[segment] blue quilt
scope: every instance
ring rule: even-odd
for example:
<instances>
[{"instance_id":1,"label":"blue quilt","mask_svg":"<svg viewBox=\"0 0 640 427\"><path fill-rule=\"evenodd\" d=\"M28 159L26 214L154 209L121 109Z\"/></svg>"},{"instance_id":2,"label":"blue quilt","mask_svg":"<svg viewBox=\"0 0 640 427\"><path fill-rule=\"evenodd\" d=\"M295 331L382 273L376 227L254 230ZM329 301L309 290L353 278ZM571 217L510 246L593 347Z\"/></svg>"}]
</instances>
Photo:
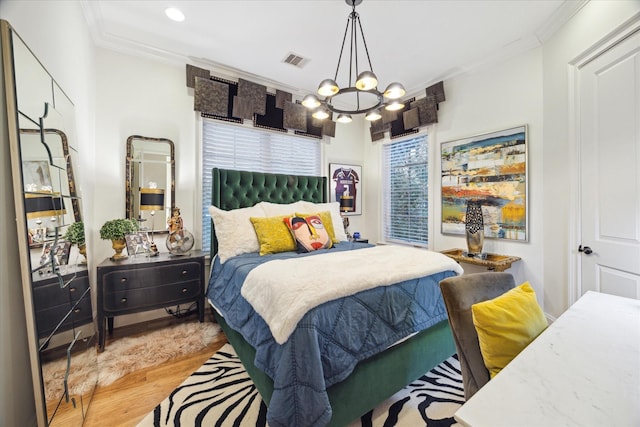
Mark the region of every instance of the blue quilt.
<instances>
[{"instance_id":1,"label":"blue quilt","mask_svg":"<svg viewBox=\"0 0 640 427\"><path fill-rule=\"evenodd\" d=\"M446 311L439 288L439 281L456 274L449 271L388 286L379 287L325 303L309 311L300 322L288 341L281 345L276 343L266 323L241 295L241 287L247 274L255 267L270 260L306 256L316 256L327 251L354 250L371 245L361 243L341 242L331 249L304 254L289 252L265 256L254 253L233 257L221 265L217 257L214 262L207 292L209 299L233 329L238 331L256 350L255 366L267 373L274 380L274 388L267 415L269 426L324 426L330 421L332 413L326 390L332 385L343 380L351 373L358 362L384 350L397 341L415 332L426 329L446 318Z\"/></svg>"}]
</instances>

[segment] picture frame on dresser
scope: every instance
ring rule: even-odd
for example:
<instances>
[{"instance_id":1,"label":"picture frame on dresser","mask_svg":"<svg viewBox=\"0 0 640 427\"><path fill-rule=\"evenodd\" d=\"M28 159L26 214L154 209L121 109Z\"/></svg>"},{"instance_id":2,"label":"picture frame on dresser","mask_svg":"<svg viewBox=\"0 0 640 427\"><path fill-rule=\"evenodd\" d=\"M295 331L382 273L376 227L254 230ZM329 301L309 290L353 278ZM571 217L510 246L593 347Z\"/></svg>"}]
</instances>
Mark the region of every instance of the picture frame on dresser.
<instances>
[{"instance_id":1,"label":"picture frame on dresser","mask_svg":"<svg viewBox=\"0 0 640 427\"><path fill-rule=\"evenodd\" d=\"M125 239L127 250L129 256L134 256L140 254L147 254L151 252L151 243L148 236L148 233L140 231L135 233L125 235Z\"/></svg>"}]
</instances>

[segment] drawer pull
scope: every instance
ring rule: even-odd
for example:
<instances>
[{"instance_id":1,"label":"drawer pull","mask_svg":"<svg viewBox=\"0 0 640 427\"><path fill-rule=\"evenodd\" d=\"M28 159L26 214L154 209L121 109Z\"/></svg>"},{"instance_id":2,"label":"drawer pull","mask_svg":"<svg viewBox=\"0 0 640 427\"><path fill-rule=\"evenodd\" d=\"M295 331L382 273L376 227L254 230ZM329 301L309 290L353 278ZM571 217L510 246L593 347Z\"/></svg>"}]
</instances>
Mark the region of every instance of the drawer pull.
<instances>
[{"instance_id":1,"label":"drawer pull","mask_svg":"<svg viewBox=\"0 0 640 427\"><path fill-rule=\"evenodd\" d=\"M186 270L182 270L182 273L180 273L184 276L188 274L188 271Z\"/></svg>"},{"instance_id":2,"label":"drawer pull","mask_svg":"<svg viewBox=\"0 0 640 427\"><path fill-rule=\"evenodd\" d=\"M82 311L78 308L77 307L74 311L75 314L76 312L76 314L81 312Z\"/></svg>"},{"instance_id":3,"label":"drawer pull","mask_svg":"<svg viewBox=\"0 0 640 427\"><path fill-rule=\"evenodd\" d=\"M121 283L125 283L127 282L127 278L121 278L120 281Z\"/></svg>"},{"instance_id":4,"label":"drawer pull","mask_svg":"<svg viewBox=\"0 0 640 427\"><path fill-rule=\"evenodd\" d=\"M127 302L127 298L121 298L121 303L126 303Z\"/></svg>"},{"instance_id":5,"label":"drawer pull","mask_svg":"<svg viewBox=\"0 0 640 427\"><path fill-rule=\"evenodd\" d=\"M183 288L182 291L183 294L188 292L188 289L187 288Z\"/></svg>"},{"instance_id":6,"label":"drawer pull","mask_svg":"<svg viewBox=\"0 0 640 427\"><path fill-rule=\"evenodd\" d=\"M76 292L76 288L74 287L70 287L69 290L71 293Z\"/></svg>"}]
</instances>

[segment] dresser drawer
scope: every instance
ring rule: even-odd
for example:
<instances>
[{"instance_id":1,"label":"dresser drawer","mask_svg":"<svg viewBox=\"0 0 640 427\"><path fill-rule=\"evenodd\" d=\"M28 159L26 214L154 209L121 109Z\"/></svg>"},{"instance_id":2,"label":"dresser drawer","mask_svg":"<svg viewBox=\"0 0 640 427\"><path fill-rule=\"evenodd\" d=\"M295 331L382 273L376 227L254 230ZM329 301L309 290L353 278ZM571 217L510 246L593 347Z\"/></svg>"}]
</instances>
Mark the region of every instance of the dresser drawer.
<instances>
[{"instance_id":1,"label":"dresser drawer","mask_svg":"<svg viewBox=\"0 0 640 427\"><path fill-rule=\"evenodd\" d=\"M201 282L197 280L181 283L177 285L173 283L142 288L137 287L129 289L125 289L106 293L103 298L103 309L110 314L132 310L148 309L166 307L189 301L193 301L202 296L201 291Z\"/></svg>"},{"instance_id":2,"label":"dresser drawer","mask_svg":"<svg viewBox=\"0 0 640 427\"><path fill-rule=\"evenodd\" d=\"M124 289L147 288L160 286L166 284L178 283L188 281L201 281L201 264L194 262L186 262L181 264L167 265L124 270L118 270L109 272L104 275L103 290L106 294Z\"/></svg>"},{"instance_id":3,"label":"dresser drawer","mask_svg":"<svg viewBox=\"0 0 640 427\"><path fill-rule=\"evenodd\" d=\"M34 305L39 310L50 308L63 304L69 306L69 302L76 302L89 287L89 278L85 275L75 277L66 287L61 288L58 280L54 278L44 283L38 283L33 290ZM63 276L63 282L71 281L72 276Z\"/></svg>"},{"instance_id":4,"label":"dresser drawer","mask_svg":"<svg viewBox=\"0 0 640 427\"><path fill-rule=\"evenodd\" d=\"M90 290L86 289L79 300L71 304L65 303L36 311L36 324L39 338L43 338L49 336L54 330L58 333L78 326L93 322L91 303ZM55 330L63 319L65 319L63 323Z\"/></svg>"}]
</instances>

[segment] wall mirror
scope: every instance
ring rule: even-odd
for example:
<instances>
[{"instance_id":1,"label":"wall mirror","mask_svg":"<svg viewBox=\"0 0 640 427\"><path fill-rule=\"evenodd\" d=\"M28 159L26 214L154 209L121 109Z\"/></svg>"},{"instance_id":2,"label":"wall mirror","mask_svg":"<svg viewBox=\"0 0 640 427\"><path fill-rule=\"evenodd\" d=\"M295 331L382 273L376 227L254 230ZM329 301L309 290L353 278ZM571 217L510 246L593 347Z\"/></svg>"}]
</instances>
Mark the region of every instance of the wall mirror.
<instances>
[{"instance_id":1,"label":"wall mirror","mask_svg":"<svg viewBox=\"0 0 640 427\"><path fill-rule=\"evenodd\" d=\"M167 221L171 215L171 210L175 205L175 169L174 144L170 139L148 137L133 135L127 138L126 173L126 218L137 219L140 223L140 228L157 232L167 231Z\"/></svg>"},{"instance_id":2,"label":"wall mirror","mask_svg":"<svg viewBox=\"0 0 640 427\"><path fill-rule=\"evenodd\" d=\"M20 252L23 289L38 426L73 426L82 424L97 381L97 359L88 270L80 239L84 240L82 201L77 171L79 143L76 138L74 105L61 88L6 21L0 21L7 114L18 237L17 247ZM72 236L70 229L78 230Z\"/></svg>"}]
</instances>

